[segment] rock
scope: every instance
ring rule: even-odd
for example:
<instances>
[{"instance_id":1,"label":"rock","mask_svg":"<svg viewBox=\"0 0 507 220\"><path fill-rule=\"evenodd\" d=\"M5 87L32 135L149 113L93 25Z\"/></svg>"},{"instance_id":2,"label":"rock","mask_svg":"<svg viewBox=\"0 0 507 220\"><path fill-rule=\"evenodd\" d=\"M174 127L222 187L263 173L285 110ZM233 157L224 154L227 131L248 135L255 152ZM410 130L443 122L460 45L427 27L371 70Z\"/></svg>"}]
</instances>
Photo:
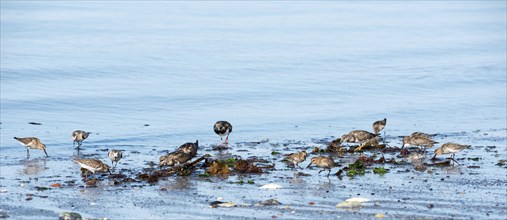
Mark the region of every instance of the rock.
<instances>
[{"instance_id":1,"label":"rock","mask_svg":"<svg viewBox=\"0 0 507 220\"><path fill-rule=\"evenodd\" d=\"M277 184L271 183L269 184L267 184L260 187L262 189L278 189L282 188L282 186Z\"/></svg>"},{"instance_id":2,"label":"rock","mask_svg":"<svg viewBox=\"0 0 507 220\"><path fill-rule=\"evenodd\" d=\"M365 198L355 197L354 198L350 198L336 205L337 208L361 208L363 204L364 203L369 201L369 200Z\"/></svg>"},{"instance_id":3,"label":"rock","mask_svg":"<svg viewBox=\"0 0 507 220\"><path fill-rule=\"evenodd\" d=\"M255 204L255 206L267 206L276 205L280 205L281 203L275 199L268 199L270 200L263 201Z\"/></svg>"},{"instance_id":4,"label":"rock","mask_svg":"<svg viewBox=\"0 0 507 220\"><path fill-rule=\"evenodd\" d=\"M236 207L236 204L231 202L213 201L215 202L211 202L210 205L211 208L224 207Z\"/></svg>"}]
</instances>

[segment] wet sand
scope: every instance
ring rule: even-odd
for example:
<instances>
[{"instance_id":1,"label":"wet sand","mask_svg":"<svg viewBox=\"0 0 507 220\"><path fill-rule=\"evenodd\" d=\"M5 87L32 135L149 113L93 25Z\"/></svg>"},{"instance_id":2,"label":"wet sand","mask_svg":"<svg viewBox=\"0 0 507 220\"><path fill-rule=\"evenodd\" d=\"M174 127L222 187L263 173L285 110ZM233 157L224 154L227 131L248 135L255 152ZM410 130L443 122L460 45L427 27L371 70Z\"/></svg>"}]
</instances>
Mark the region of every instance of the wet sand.
<instances>
[{"instance_id":1,"label":"wet sand","mask_svg":"<svg viewBox=\"0 0 507 220\"><path fill-rule=\"evenodd\" d=\"M231 143L230 149L223 151L212 150L211 143L200 147L198 155L209 154L216 158L240 157L244 159L255 157L265 162L260 165L275 164L274 169L265 169L263 174L233 174L226 176L219 175L207 177L203 176L204 169L198 169L189 176L172 176L159 179L155 184L144 181L119 183L105 175L97 175L99 180L96 186L87 186L80 175L79 166L63 156L42 157L40 152L31 152L31 159L2 156L0 195L2 199L0 207L4 214L16 219L43 218L57 218L61 212L75 212L86 218L133 219L228 218L258 218L263 219L278 218L297 219L374 218L378 214L382 214L387 218L422 218L501 219L507 215L507 165L497 165L498 161L507 159L505 129L498 130L461 132L437 135L434 139L440 143L453 142L473 145L470 149L457 153L456 160L462 165L429 166L423 171L417 171L414 164L398 153L384 153L386 159L393 158L402 164L375 164L366 170L366 174L352 177L331 175L328 179L325 172L318 174L318 169L314 168L295 171L282 162L283 156L272 152L288 153L303 150L310 152L316 147L324 149L334 137L310 140L291 140L275 143L268 141ZM114 173L122 173L135 180L138 173L144 173L150 162L158 163L158 157L164 154L163 147L137 146L135 151L127 150ZM116 147L112 144L102 143L98 146L84 143L84 149L78 155L75 151L72 157L84 156L101 159L106 162L106 149ZM331 154L341 167L333 169L332 175L359 157L359 153ZM336 208L337 204L351 197L360 197L370 199L360 208L350 209ZM236 207L226 207L210 208L210 203L217 200L236 203ZM389 135L387 139L388 146L399 147L401 138ZM255 204L269 199L275 199L282 204L269 206L260 206ZM372 167L383 167L390 170L383 175L373 174ZM282 189L262 189L258 187L271 183L282 185ZM424 162L429 163L435 148L427 150ZM304 168L313 156L326 153L310 153L306 161L300 164ZM366 151L364 155L369 156L375 153L381 156L378 151ZM443 154L438 161L444 161L447 156ZM21 147L19 156L23 156L24 151ZM58 182L62 187L51 187Z\"/></svg>"}]
</instances>

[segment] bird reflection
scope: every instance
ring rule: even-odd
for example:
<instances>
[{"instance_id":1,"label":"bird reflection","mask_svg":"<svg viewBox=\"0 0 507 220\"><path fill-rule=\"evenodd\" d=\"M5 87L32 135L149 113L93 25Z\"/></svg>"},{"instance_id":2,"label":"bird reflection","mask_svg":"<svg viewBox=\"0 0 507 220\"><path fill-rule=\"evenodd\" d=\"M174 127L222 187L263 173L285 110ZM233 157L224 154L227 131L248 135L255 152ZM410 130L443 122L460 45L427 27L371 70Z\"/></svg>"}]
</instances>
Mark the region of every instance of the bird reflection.
<instances>
[{"instance_id":1,"label":"bird reflection","mask_svg":"<svg viewBox=\"0 0 507 220\"><path fill-rule=\"evenodd\" d=\"M38 175L47 168L46 167L47 158L34 158L36 159L26 160L22 161L23 167L23 171L22 169L23 174L32 176L34 175Z\"/></svg>"}]
</instances>

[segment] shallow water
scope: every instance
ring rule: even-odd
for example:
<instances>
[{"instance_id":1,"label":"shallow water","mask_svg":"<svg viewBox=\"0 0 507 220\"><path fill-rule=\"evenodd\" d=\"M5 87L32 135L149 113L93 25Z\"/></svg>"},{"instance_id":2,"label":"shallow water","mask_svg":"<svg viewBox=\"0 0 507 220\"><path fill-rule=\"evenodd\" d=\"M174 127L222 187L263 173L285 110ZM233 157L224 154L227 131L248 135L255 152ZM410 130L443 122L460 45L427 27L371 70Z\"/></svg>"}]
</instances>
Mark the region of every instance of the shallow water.
<instances>
[{"instance_id":1,"label":"shallow water","mask_svg":"<svg viewBox=\"0 0 507 220\"><path fill-rule=\"evenodd\" d=\"M94 132L85 143L85 153L106 154L98 149L119 148L127 152L128 169L146 167L146 161L156 161L164 150L171 150L183 143L198 139L205 147L219 142L212 130L213 123L218 120L228 120L235 126L230 140L235 143L268 139L273 144L294 140L314 144L312 140L339 136L353 129L371 130L371 122L388 117L386 130L391 145L400 145L398 137L416 131L446 134L496 132L492 144L504 149L507 125L506 2L392 2L388 3L308 2L288 3L234 2L192 3L176 2L122 3L112 2L83 4L68 2L31 2L1 1L1 44L0 131L2 187L10 187L17 184L14 178L58 175L61 171L78 178L78 167L68 160L77 153L71 147L71 131L81 129ZM40 161L25 160L25 150L13 140L12 136L37 136L47 145L50 158ZM191 178L187 181L190 189L180 192L186 197L197 191L204 196L216 185L203 185ZM475 145L485 145L479 140L460 135L450 140ZM263 150L249 149L251 154L267 157L272 150L262 144ZM316 212L328 209L348 194L340 195L340 199L321 201L332 205L315 208ZM333 180L331 188L343 185L350 187L354 182ZM313 195L312 184L294 187ZM226 214L213 209L203 212L202 216ZM151 215L139 208L139 216L164 217L159 214ZM70 208L54 205L49 213ZM93 218L102 216L96 212L87 210ZM480 174L502 171L491 168ZM39 157L43 152L32 151L32 156ZM179 214L198 216L195 212L184 212ZM244 209L245 215L253 214L252 209ZM68 199L75 199L76 194L68 193ZM232 192L250 188L240 186ZM496 163L498 158L488 157L491 161ZM27 122L40 122L38 127ZM258 178L273 178L272 174ZM417 212L407 211L409 217ZM25 163L44 163L34 166ZM247 153L232 151L242 156ZM491 181L495 176L484 176ZM243 193L247 197L256 193Z\"/></svg>"}]
</instances>

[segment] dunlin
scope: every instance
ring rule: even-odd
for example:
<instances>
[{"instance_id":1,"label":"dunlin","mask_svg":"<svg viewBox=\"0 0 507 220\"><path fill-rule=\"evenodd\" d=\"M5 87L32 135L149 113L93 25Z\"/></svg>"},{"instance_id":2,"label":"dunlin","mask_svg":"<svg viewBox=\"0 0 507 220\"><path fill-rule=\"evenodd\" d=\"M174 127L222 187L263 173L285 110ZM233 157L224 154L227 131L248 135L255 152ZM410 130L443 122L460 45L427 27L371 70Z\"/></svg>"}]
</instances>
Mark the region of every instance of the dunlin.
<instances>
[{"instance_id":1,"label":"dunlin","mask_svg":"<svg viewBox=\"0 0 507 220\"><path fill-rule=\"evenodd\" d=\"M78 149L79 149L82 144L82 142L92 133L90 132L86 132L81 130L77 130L72 133L73 145L75 146L76 141L78 144L77 150Z\"/></svg>"},{"instance_id":2,"label":"dunlin","mask_svg":"<svg viewBox=\"0 0 507 220\"><path fill-rule=\"evenodd\" d=\"M437 135L435 134L429 134L421 132L414 132L409 136L414 137L421 137L429 139L433 139L431 138Z\"/></svg>"},{"instance_id":3,"label":"dunlin","mask_svg":"<svg viewBox=\"0 0 507 220\"><path fill-rule=\"evenodd\" d=\"M327 176L329 176L332 168L336 166L336 164L331 157L319 156L318 157L314 157L312 158L310 163L306 168L310 167L313 164L323 169L319 171L319 174L323 171L327 169L329 171Z\"/></svg>"},{"instance_id":4,"label":"dunlin","mask_svg":"<svg viewBox=\"0 0 507 220\"><path fill-rule=\"evenodd\" d=\"M298 167L302 169L298 164L306 160L307 154L307 152L305 151L300 151L302 152L293 153L285 155L286 156L285 159L286 160L293 163L295 168Z\"/></svg>"},{"instance_id":5,"label":"dunlin","mask_svg":"<svg viewBox=\"0 0 507 220\"><path fill-rule=\"evenodd\" d=\"M437 155L446 154L452 154L451 158L454 158L455 153L458 152L462 151L463 149L467 149L471 147L471 145L463 145L455 143L445 143L440 147L435 150L435 153L433 157L434 159Z\"/></svg>"},{"instance_id":6,"label":"dunlin","mask_svg":"<svg viewBox=\"0 0 507 220\"><path fill-rule=\"evenodd\" d=\"M180 151L187 154L191 155L192 157L197 155L198 145L198 141L197 139L195 143L188 142L190 143L186 143L180 146L176 151Z\"/></svg>"},{"instance_id":7,"label":"dunlin","mask_svg":"<svg viewBox=\"0 0 507 220\"><path fill-rule=\"evenodd\" d=\"M159 167L166 166L172 166L185 163L186 162L192 159L193 156L182 151L177 151L173 152L168 154L169 155L162 156L160 157L159 162Z\"/></svg>"},{"instance_id":8,"label":"dunlin","mask_svg":"<svg viewBox=\"0 0 507 220\"><path fill-rule=\"evenodd\" d=\"M33 149L43 150L46 155L47 158L48 156L48 155L46 151L46 147L38 138L34 137L28 137L22 138L14 137L14 139L15 139L24 146L26 147L27 151L27 158L31 157L30 156L29 151L30 148Z\"/></svg>"},{"instance_id":9,"label":"dunlin","mask_svg":"<svg viewBox=\"0 0 507 220\"><path fill-rule=\"evenodd\" d=\"M372 126L373 126L374 133L377 135L378 135L378 133L384 129L386 124L386 120L388 119L384 118L383 120L375 121ZM384 135L385 137L385 134Z\"/></svg>"},{"instance_id":10,"label":"dunlin","mask_svg":"<svg viewBox=\"0 0 507 220\"><path fill-rule=\"evenodd\" d=\"M122 157L122 152L119 150L113 150L115 149L108 151L108 157L111 159L112 163L113 170L115 168L119 161L120 160L121 160L123 156ZM115 165L114 163L115 161L116 163ZM113 165L114 164L114 167Z\"/></svg>"},{"instance_id":11,"label":"dunlin","mask_svg":"<svg viewBox=\"0 0 507 220\"><path fill-rule=\"evenodd\" d=\"M214 127L213 128L215 133L221 137L222 143L220 144L224 143L227 144L229 135L232 131L232 126L229 122L225 121L217 121L214 125ZM226 137L224 141L223 139L224 135Z\"/></svg>"},{"instance_id":12,"label":"dunlin","mask_svg":"<svg viewBox=\"0 0 507 220\"><path fill-rule=\"evenodd\" d=\"M369 140L370 139L376 137L376 135L367 131L361 130L354 130L346 134L341 137L341 141L344 142L362 143Z\"/></svg>"},{"instance_id":13,"label":"dunlin","mask_svg":"<svg viewBox=\"0 0 507 220\"><path fill-rule=\"evenodd\" d=\"M408 137L404 137L402 141L402 148L404 148L406 146L421 146L426 148L430 148L433 147L434 144L438 143L428 138L420 136L406 136Z\"/></svg>"},{"instance_id":14,"label":"dunlin","mask_svg":"<svg viewBox=\"0 0 507 220\"><path fill-rule=\"evenodd\" d=\"M87 170L86 175L87 178L88 176L88 171L90 171L94 174L97 172L109 172L111 175L111 173L109 170L109 166L102 162L102 161L94 159L77 159L73 161L77 163L81 166L81 167Z\"/></svg>"}]
</instances>

